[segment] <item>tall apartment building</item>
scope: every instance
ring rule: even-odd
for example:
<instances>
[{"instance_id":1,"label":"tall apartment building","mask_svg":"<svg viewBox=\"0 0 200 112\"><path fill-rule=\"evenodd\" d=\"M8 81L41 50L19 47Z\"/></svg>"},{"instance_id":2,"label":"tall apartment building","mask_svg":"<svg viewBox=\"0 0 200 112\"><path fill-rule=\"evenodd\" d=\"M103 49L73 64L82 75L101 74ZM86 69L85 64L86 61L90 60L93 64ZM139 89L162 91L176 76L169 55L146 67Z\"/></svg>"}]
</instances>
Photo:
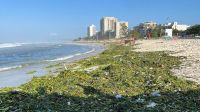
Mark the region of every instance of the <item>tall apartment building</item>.
<instances>
[{"instance_id":1,"label":"tall apartment building","mask_svg":"<svg viewBox=\"0 0 200 112\"><path fill-rule=\"evenodd\" d=\"M101 32L101 37L105 39L115 38L119 38L123 36L121 32L122 32L122 26L125 26L123 25L127 26L128 29L128 22L122 22L118 21L118 19L114 17L103 17L100 22Z\"/></svg>"},{"instance_id":2,"label":"tall apartment building","mask_svg":"<svg viewBox=\"0 0 200 112\"><path fill-rule=\"evenodd\" d=\"M118 19L114 17L103 17L101 20L101 31L102 33L106 33L108 31L115 31L116 25L116 21L117 23Z\"/></svg>"},{"instance_id":3,"label":"tall apartment building","mask_svg":"<svg viewBox=\"0 0 200 112\"><path fill-rule=\"evenodd\" d=\"M91 24L88 28L88 37L92 37L96 36L96 26L92 24L92 26Z\"/></svg>"},{"instance_id":4,"label":"tall apartment building","mask_svg":"<svg viewBox=\"0 0 200 112\"><path fill-rule=\"evenodd\" d=\"M101 37L105 38L109 38L113 36L115 36L116 26L116 22L119 20L117 18L113 17L103 17L100 21L101 36Z\"/></svg>"}]
</instances>

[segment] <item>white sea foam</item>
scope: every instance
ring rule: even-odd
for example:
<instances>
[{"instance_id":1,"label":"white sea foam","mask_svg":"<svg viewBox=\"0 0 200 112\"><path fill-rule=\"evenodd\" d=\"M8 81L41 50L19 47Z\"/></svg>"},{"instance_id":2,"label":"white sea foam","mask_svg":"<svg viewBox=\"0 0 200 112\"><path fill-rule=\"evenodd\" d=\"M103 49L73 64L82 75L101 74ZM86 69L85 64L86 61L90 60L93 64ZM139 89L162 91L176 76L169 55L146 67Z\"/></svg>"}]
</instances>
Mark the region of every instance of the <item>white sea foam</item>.
<instances>
[{"instance_id":1,"label":"white sea foam","mask_svg":"<svg viewBox=\"0 0 200 112\"><path fill-rule=\"evenodd\" d=\"M20 66L13 66L0 68L0 72L3 71L5 71L13 69L22 68L22 65L18 65Z\"/></svg>"},{"instance_id":2,"label":"white sea foam","mask_svg":"<svg viewBox=\"0 0 200 112\"><path fill-rule=\"evenodd\" d=\"M66 60L74 57L74 55L70 55L68 56L59 58L52 60L45 60L48 61L52 61L50 62L59 61Z\"/></svg>"},{"instance_id":3,"label":"white sea foam","mask_svg":"<svg viewBox=\"0 0 200 112\"><path fill-rule=\"evenodd\" d=\"M52 62L57 61L61 61L66 60L72 58L76 56L85 55L83 54L88 54L95 51L95 49L93 49L84 53L77 53L73 55L71 55L64 57L59 58L51 60L45 60L48 61Z\"/></svg>"},{"instance_id":4,"label":"white sea foam","mask_svg":"<svg viewBox=\"0 0 200 112\"><path fill-rule=\"evenodd\" d=\"M75 54L75 56L83 55L81 54L83 53L79 53Z\"/></svg>"},{"instance_id":5,"label":"white sea foam","mask_svg":"<svg viewBox=\"0 0 200 112\"><path fill-rule=\"evenodd\" d=\"M2 43L4 44L0 44L0 48L4 48L17 47L23 45L19 43Z\"/></svg>"},{"instance_id":6,"label":"white sea foam","mask_svg":"<svg viewBox=\"0 0 200 112\"><path fill-rule=\"evenodd\" d=\"M95 51L94 47L93 49L84 53L81 54L88 54Z\"/></svg>"}]
</instances>

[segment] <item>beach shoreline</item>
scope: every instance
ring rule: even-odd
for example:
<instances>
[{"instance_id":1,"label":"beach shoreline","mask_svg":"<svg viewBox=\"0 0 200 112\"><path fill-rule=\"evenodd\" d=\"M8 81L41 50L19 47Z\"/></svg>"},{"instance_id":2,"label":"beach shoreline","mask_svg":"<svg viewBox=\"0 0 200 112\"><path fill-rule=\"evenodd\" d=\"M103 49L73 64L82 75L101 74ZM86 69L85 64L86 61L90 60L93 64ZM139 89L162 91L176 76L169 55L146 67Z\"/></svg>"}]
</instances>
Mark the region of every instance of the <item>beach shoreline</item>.
<instances>
[{"instance_id":1,"label":"beach shoreline","mask_svg":"<svg viewBox=\"0 0 200 112\"><path fill-rule=\"evenodd\" d=\"M69 58L65 60L60 60L49 62L45 62L34 64L33 64L19 68L14 69L0 72L0 88L9 87L17 87L30 81L34 77L38 77L48 75L55 75L57 74L64 69L64 66L86 58L97 55L105 50L106 48L104 45L97 43L90 44L86 43L70 43L73 44L78 44L85 45L93 47L93 49L84 53L80 54L82 55L77 55ZM55 66L53 65L58 65L59 63L59 66ZM59 70L58 68L63 68ZM34 71L36 72L33 72ZM32 72L34 73L31 73Z\"/></svg>"},{"instance_id":2,"label":"beach shoreline","mask_svg":"<svg viewBox=\"0 0 200 112\"><path fill-rule=\"evenodd\" d=\"M194 83L176 77L170 71L172 68L177 67L181 64L180 57L170 56L169 54L162 51L156 52L136 52L134 47L111 44L109 48L99 55L81 60L71 64L57 75L51 76L34 77L31 81L16 88L6 88L0 89L0 98L3 103L2 110L15 110L19 108L23 111L27 110L52 111L74 111L75 107L79 111L103 111L110 111L111 108L114 111L127 111L131 110L140 111L142 110L147 111L167 110L172 111L187 111L191 108L197 110L200 108L196 103L198 102L200 90L200 86ZM153 102L154 108L149 107Z\"/></svg>"}]
</instances>

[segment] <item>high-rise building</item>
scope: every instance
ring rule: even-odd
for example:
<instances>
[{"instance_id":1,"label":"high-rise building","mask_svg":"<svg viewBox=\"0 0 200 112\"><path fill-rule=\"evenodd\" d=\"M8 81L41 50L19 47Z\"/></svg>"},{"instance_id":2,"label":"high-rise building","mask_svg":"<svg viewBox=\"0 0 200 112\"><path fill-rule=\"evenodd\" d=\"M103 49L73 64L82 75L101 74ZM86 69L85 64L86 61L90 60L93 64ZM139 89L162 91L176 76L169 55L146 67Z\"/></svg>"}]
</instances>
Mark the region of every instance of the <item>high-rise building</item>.
<instances>
[{"instance_id":1,"label":"high-rise building","mask_svg":"<svg viewBox=\"0 0 200 112\"><path fill-rule=\"evenodd\" d=\"M92 37L96 36L96 26L92 24L92 26L91 24L88 28L88 37Z\"/></svg>"},{"instance_id":2,"label":"high-rise building","mask_svg":"<svg viewBox=\"0 0 200 112\"><path fill-rule=\"evenodd\" d=\"M122 30L124 26L127 27L127 31L128 29L128 22L122 22L118 21L118 19L114 17L103 17L100 22L101 32L101 37L105 39L116 38L120 38L125 36L126 35L122 34Z\"/></svg>"},{"instance_id":3,"label":"high-rise building","mask_svg":"<svg viewBox=\"0 0 200 112\"><path fill-rule=\"evenodd\" d=\"M114 38L118 38L125 37L128 36L124 33L128 33L128 22L121 21L123 22L116 22L116 37Z\"/></svg>"},{"instance_id":4,"label":"high-rise building","mask_svg":"<svg viewBox=\"0 0 200 112\"><path fill-rule=\"evenodd\" d=\"M112 34L115 34L116 28L116 24L118 20L117 18L113 17L103 17L100 22L101 32L101 37L106 38L114 37L116 36Z\"/></svg>"}]
</instances>

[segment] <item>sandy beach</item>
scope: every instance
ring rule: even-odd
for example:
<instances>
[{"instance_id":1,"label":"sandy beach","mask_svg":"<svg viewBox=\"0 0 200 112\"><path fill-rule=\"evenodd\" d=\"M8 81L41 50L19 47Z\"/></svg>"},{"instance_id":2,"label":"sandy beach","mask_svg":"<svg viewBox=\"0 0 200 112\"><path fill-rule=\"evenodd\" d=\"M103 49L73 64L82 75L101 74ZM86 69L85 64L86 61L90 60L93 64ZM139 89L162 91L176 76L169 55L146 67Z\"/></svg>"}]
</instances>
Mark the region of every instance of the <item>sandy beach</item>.
<instances>
[{"instance_id":1,"label":"sandy beach","mask_svg":"<svg viewBox=\"0 0 200 112\"><path fill-rule=\"evenodd\" d=\"M199 84L200 84L200 40L196 39L183 39L165 40L160 39L158 40L140 40L136 41L136 44L138 45L134 46L138 49L134 50L139 52L154 51L173 51L168 53L173 56L183 56L188 58L182 60L182 63L178 69L173 69L172 72L177 76L188 80L193 81Z\"/></svg>"}]
</instances>

